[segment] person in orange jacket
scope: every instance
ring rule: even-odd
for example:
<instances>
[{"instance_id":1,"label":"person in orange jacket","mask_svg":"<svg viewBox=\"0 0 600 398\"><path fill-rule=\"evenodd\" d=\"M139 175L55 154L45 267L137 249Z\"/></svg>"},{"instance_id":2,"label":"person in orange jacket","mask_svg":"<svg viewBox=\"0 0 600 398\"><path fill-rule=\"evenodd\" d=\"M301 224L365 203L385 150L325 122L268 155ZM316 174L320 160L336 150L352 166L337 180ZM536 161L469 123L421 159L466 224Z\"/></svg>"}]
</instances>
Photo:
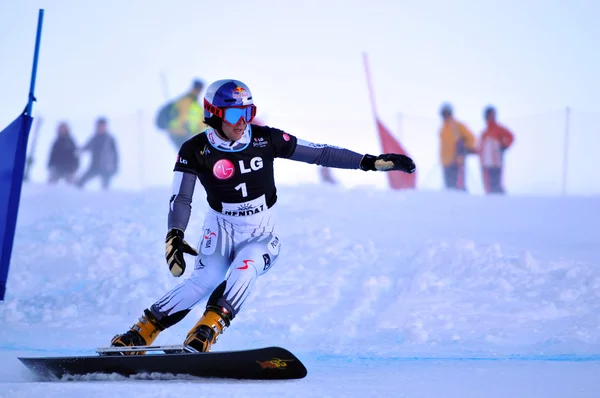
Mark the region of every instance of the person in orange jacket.
<instances>
[{"instance_id":1,"label":"person in orange jacket","mask_svg":"<svg viewBox=\"0 0 600 398\"><path fill-rule=\"evenodd\" d=\"M514 141L514 135L506 128L496 122L496 108L489 106L484 109L484 118L487 124L486 128L481 135L479 149L480 162L482 167L484 187L487 194L504 194L505 192L502 181L503 167L503 157L505 150L509 148Z\"/></svg>"},{"instance_id":2,"label":"person in orange jacket","mask_svg":"<svg viewBox=\"0 0 600 398\"><path fill-rule=\"evenodd\" d=\"M443 124L440 130L440 155L446 189L466 190L465 177L465 159L467 155L476 153L476 147L475 138L472 132L462 123L456 120L453 116L453 107L449 104L444 104L441 108L441 115L443 120Z\"/></svg>"}]
</instances>

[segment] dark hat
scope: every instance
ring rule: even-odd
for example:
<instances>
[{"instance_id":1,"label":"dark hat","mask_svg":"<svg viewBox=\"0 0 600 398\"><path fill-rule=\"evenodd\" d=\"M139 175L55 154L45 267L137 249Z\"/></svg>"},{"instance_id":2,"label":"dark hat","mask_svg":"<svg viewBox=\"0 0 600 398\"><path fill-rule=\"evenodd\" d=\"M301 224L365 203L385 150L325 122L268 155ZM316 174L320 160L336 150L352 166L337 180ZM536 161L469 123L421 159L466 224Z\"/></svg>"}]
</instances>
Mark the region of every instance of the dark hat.
<instances>
[{"instance_id":1,"label":"dark hat","mask_svg":"<svg viewBox=\"0 0 600 398\"><path fill-rule=\"evenodd\" d=\"M488 105L484 110L484 118L488 119L489 114L493 112L495 114L496 114L496 110L494 106Z\"/></svg>"},{"instance_id":2,"label":"dark hat","mask_svg":"<svg viewBox=\"0 0 600 398\"><path fill-rule=\"evenodd\" d=\"M204 82L203 81L199 79L195 79L193 82L193 88L201 90L204 86Z\"/></svg>"},{"instance_id":3,"label":"dark hat","mask_svg":"<svg viewBox=\"0 0 600 398\"><path fill-rule=\"evenodd\" d=\"M447 114L452 115L453 113L453 108L451 104L449 103L443 103L441 107L440 108L440 114L442 115Z\"/></svg>"}]
</instances>

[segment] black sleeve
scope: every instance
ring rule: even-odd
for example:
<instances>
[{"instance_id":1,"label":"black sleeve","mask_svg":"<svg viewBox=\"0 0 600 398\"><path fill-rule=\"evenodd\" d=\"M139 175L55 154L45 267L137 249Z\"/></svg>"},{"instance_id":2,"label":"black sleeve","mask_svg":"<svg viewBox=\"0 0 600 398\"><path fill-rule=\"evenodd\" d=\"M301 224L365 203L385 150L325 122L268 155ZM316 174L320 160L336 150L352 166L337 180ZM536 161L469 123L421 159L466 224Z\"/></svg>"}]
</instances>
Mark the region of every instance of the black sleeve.
<instances>
[{"instance_id":1,"label":"black sleeve","mask_svg":"<svg viewBox=\"0 0 600 398\"><path fill-rule=\"evenodd\" d=\"M187 140L181 147L179 151L175 165L173 171L178 171L195 175L197 176L201 167L196 156L195 151L196 146L194 141Z\"/></svg>"},{"instance_id":2,"label":"black sleeve","mask_svg":"<svg viewBox=\"0 0 600 398\"><path fill-rule=\"evenodd\" d=\"M272 143L274 151L274 157L285 158L290 158L296 148L297 141L296 137L283 131L279 129L269 127L271 138Z\"/></svg>"},{"instance_id":3,"label":"black sleeve","mask_svg":"<svg viewBox=\"0 0 600 398\"><path fill-rule=\"evenodd\" d=\"M297 144L294 152L289 159L327 167L346 169L360 169L360 165L363 155L346 149L327 145L313 143L299 139L297 139Z\"/></svg>"}]
</instances>

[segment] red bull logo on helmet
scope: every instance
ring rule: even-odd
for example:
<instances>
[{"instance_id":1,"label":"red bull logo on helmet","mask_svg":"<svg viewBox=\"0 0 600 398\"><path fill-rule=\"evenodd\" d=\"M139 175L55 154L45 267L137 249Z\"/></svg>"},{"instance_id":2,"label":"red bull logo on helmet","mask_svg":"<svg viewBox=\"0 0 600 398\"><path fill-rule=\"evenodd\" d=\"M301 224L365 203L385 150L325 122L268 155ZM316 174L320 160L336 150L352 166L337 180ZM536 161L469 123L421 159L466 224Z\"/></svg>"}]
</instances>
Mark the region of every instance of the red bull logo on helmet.
<instances>
[{"instance_id":1,"label":"red bull logo on helmet","mask_svg":"<svg viewBox=\"0 0 600 398\"><path fill-rule=\"evenodd\" d=\"M237 100L243 99L247 99L249 95L248 91L245 88L238 86L236 88L232 90L232 97Z\"/></svg>"}]
</instances>

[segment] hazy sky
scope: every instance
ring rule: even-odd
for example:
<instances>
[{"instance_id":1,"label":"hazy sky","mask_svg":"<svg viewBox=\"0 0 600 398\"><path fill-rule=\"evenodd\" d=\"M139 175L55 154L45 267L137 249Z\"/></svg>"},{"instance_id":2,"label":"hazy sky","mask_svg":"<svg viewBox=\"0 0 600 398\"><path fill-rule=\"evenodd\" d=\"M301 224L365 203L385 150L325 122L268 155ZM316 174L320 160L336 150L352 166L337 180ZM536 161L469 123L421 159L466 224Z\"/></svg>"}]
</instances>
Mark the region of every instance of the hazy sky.
<instances>
[{"instance_id":1,"label":"hazy sky","mask_svg":"<svg viewBox=\"0 0 600 398\"><path fill-rule=\"evenodd\" d=\"M161 73L172 97L185 91L194 76L209 81L235 77L250 85L261 116L274 125L306 139L349 147L359 152L379 152L379 147L367 94L361 52L368 52L379 112L384 122L398 134L398 112L404 112L408 120L401 134L410 151L418 153L419 181L424 182L426 173L436 173L438 108L442 101L452 101L458 117L469 122L475 133L480 134L482 107L491 102L499 108L499 116L507 120L548 112L558 112L566 106L587 114L600 111L600 51L600 1L532 0L315 1L290 2L270 0L213 2L193 0L155 1L0 0L0 59L0 125L7 125L26 104L38 8L45 8L45 15L34 113L45 118L37 154L43 162L58 120L65 118L77 128L76 135L82 142L91 132L94 118L101 113L114 120L113 128L120 136L122 149L131 163L118 179L119 186L146 172L158 183L169 178L174 154L163 134L152 129L153 112L166 99ZM507 161L519 164L508 170L507 182L523 191L532 184L520 175L527 166L526 131L516 131L517 142ZM385 184L383 177L350 172L336 174L349 183ZM299 181L317 179L313 168L293 167L291 173ZM600 192L600 180L591 175L577 183L584 190ZM599 136L600 115L581 128L590 137ZM559 116L550 137L560 142L564 124ZM571 157L595 160L589 144ZM36 165L35 179L46 179L44 164ZM411 127L410 118L423 118L421 131ZM562 160L560 149L556 147L548 162ZM144 130L144 148L132 148ZM277 179L292 180L287 173ZM536 132L543 143L545 132Z\"/></svg>"}]
</instances>

